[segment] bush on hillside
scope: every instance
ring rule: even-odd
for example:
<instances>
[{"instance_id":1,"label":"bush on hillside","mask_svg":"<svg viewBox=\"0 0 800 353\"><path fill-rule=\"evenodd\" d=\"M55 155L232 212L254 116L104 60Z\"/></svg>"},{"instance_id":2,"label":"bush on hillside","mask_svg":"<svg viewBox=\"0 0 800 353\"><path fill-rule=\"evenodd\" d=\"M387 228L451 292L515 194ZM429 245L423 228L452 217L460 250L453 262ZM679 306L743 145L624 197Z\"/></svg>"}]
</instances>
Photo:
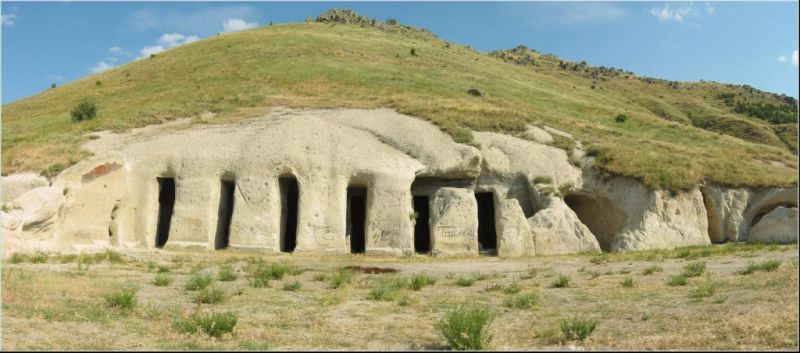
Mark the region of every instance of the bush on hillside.
<instances>
[{"instance_id":1,"label":"bush on hillside","mask_svg":"<svg viewBox=\"0 0 800 353\"><path fill-rule=\"evenodd\" d=\"M97 107L94 102L93 102L87 98L85 98L73 108L71 112L71 117L73 122L78 122L80 121L93 119L97 113Z\"/></svg>"}]
</instances>

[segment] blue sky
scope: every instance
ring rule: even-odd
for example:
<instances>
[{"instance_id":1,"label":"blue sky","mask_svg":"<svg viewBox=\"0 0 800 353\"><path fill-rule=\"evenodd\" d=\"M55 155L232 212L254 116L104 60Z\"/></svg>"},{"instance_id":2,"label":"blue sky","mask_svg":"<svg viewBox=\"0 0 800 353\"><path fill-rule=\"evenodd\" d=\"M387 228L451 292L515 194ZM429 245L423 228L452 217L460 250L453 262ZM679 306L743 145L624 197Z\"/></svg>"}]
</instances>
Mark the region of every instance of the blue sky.
<instances>
[{"instance_id":1,"label":"blue sky","mask_svg":"<svg viewBox=\"0 0 800 353\"><path fill-rule=\"evenodd\" d=\"M112 3L66 2L24 2L2 1L2 102L7 103L41 92L54 83L61 85L102 70L132 61L138 57L207 37L223 31L233 31L274 23L298 22L332 8L349 8L376 19L394 18L402 23L427 28L444 39L485 51L508 48L521 44L568 59L629 70L641 75L680 81L708 80L749 85L764 90L798 97L798 21L797 2L424 2L309 2L295 3L273 2L123 2Z\"/></svg>"}]
</instances>

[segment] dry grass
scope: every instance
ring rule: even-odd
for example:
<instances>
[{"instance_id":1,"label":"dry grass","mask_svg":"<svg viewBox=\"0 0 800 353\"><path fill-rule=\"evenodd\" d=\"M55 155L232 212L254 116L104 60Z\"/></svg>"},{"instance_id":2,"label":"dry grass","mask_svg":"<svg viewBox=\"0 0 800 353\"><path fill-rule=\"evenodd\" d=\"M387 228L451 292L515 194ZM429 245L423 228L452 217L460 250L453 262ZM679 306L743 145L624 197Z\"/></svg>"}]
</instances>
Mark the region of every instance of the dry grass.
<instances>
[{"instance_id":1,"label":"dry grass","mask_svg":"<svg viewBox=\"0 0 800 353\"><path fill-rule=\"evenodd\" d=\"M754 100L771 100L772 95L748 91L741 87L705 82L683 83L676 89L664 83L648 83L638 78L614 77L595 81L579 73L557 69L559 58L540 58L535 66L521 66L431 37L408 36L352 26L304 23L273 26L216 36L106 71L10 104L3 106L2 147L4 172L35 170L52 174L86 156L79 147L89 132L108 129L120 131L183 117L198 117L207 111L216 113L213 123L227 122L263 114L271 107L387 107L434 122L460 142L469 142L472 130L489 130L517 134L528 124L545 124L572 132L597 156L597 166L610 173L632 176L655 188L685 189L706 180L733 185L795 185L798 159L788 150L784 131L796 131L796 123L781 129L779 136L759 121L738 115L715 97L721 92L741 92ZM694 127L688 115L700 117L726 116L731 121L746 121L745 127L730 133L751 139L750 130L767 137L757 143ZM69 110L86 95L96 101L100 111L96 119L72 124ZM472 86L487 92L489 97L474 97L465 92ZM619 113L628 117L625 123L614 122ZM713 129L729 129L726 124L714 124ZM417 56L408 54L411 47L416 48Z\"/></svg>"},{"instance_id":2,"label":"dry grass","mask_svg":"<svg viewBox=\"0 0 800 353\"><path fill-rule=\"evenodd\" d=\"M3 348L12 349L250 349L268 347L272 349L445 349L446 341L436 332L436 324L451 307L467 302L490 307L496 316L487 332L492 336L489 349L551 349L575 344L590 349L797 349L798 271L797 246L764 247L744 252L722 252L723 246L714 246L710 256L704 258L706 269L701 277L689 278L687 287L670 287L665 278L681 273L688 260L676 257L681 250L659 252L668 257L658 262L663 271L646 275L641 273L654 262L646 260L620 260L616 258L635 254L611 254L607 263L589 265L589 255L546 256L523 259L475 258L471 259L444 259L421 256L397 258L363 256L255 255L245 260L240 253L225 251L209 253L159 252L128 255L125 263L76 264L51 255L45 264L3 262ZM282 263L309 269L300 274L272 280L277 283L260 289L250 286L246 275L225 283L226 300L210 304L196 304L195 291L187 291L180 285L160 287L153 285L155 264L175 263L170 275L177 284L185 283L193 276L192 267L228 266L240 270L255 258L267 263ZM202 334L184 334L175 329L174 319L190 317L194 313L234 313L239 317L234 332L215 339ZM402 289L403 298L390 301L370 300L370 294L382 283L404 283L423 271L434 278L452 278L431 284L418 291ZM399 273L379 275L355 273L348 284L332 289L329 280L315 280L321 272L331 278L344 266L354 264L395 268ZM582 342L569 340L561 334L560 322L577 317L598 322L595 330ZM136 287L137 306L125 312L106 306L104 296L121 286ZM784 264L773 271L759 271L744 277L738 272L751 261L761 262L777 258ZM456 276L472 278L477 270L495 274L468 288L451 283ZM571 277L569 288L549 288L559 274ZM592 277L581 275L583 266L595 266L606 275ZM628 289L620 286L625 278L632 278L637 285ZM303 285L299 291L284 291L296 281ZM491 287L518 288L513 291L486 291ZM519 300L535 293L536 300Z\"/></svg>"}]
</instances>

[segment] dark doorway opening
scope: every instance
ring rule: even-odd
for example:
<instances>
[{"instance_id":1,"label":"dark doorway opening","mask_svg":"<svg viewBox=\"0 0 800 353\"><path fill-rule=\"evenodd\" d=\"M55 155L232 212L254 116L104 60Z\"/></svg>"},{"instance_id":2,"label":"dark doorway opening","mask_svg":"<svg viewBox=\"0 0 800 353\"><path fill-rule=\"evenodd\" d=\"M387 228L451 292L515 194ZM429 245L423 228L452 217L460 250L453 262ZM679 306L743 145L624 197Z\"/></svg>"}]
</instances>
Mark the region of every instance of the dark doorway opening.
<instances>
[{"instance_id":1,"label":"dark doorway opening","mask_svg":"<svg viewBox=\"0 0 800 353\"><path fill-rule=\"evenodd\" d=\"M222 249L228 247L229 242L230 228L234 206L234 201L235 181L221 180L220 187L220 198L218 212L218 220L215 238L215 249Z\"/></svg>"},{"instance_id":2,"label":"dark doorway opening","mask_svg":"<svg viewBox=\"0 0 800 353\"><path fill-rule=\"evenodd\" d=\"M279 183L282 201L281 202L281 219L282 221L280 247L282 252L293 252L296 246L297 221L298 215L298 210L299 190L297 181L295 177L283 177L279 179Z\"/></svg>"},{"instance_id":3,"label":"dark doorway opening","mask_svg":"<svg viewBox=\"0 0 800 353\"><path fill-rule=\"evenodd\" d=\"M354 187L347 188L347 204L348 226L350 237L350 245L352 253L361 253L365 252L366 239L365 238L366 214L366 188Z\"/></svg>"},{"instance_id":4,"label":"dark doorway opening","mask_svg":"<svg viewBox=\"0 0 800 353\"><path fill-rule=\"evenodd\" d=\"M174 208L175 196L175 185L174 178L163 178L157 177L157 181L159 186L159 209L157 223L157 229L155 246L161 248L166 244L169 234L171 220Z\"/></svg>"},{"instance_id":5,"label":"dark doorway opening","mask_svg":"<svg viewBox=\"0 0 800 353\"><path fill-rule=\"evenodd\" d=\"M414 245L416 253L429 253L431 248L430 243L429 214L429 198L426 196L413 196L413 205L416 217L416 222L414 232Z\"/></svg>"},{"instance_id":6,"label":"dark doorway opening","mask_svg":"<svg viewBox=\"0 0 800 353\"><path fill-rule=\"evenodd\" d=\"M497 244L497 240L495 224L495 217L493 197L493 192L485 192L483 193L476 193L475 195L478 207L478 234L479 250L484 251L492 251L496 250Z\"/></svg>"}]
</instances>

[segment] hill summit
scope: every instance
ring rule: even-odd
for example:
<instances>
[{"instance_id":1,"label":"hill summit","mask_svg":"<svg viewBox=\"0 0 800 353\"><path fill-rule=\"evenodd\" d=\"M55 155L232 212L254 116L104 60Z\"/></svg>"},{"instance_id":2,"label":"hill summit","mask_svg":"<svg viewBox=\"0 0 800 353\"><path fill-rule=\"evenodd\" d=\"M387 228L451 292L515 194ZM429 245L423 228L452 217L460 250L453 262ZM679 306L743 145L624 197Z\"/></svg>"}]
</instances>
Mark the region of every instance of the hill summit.
<instances>
[{"instance_id":1,"label":"hill summit","mask_svg":"<svg viewBox=\"0 0 800 353\"><path fill-rule=\"evenodd\" d=\"M688 189L703 183L757 186L790 186L797 182L797 102L793 98L756 90L752 87L711 82L679 82L636 76L632 72L566 60L523 47L486 53L440 39L428 31L400 24L394 19L374 20L350 10L329 10L313 21L269 26L212 37L133 62L3 106L3 172L35 171L52 176L88 155L81 147L91 132L110 129L117 132L186 117L200 123L222 123L257 116L275 107L316 108L388 108L430 121L461 143L473 143L473 131L493 131L523 138L529 126L549 126L571 133L595 159L595 167L609 174L632 177L655 189ZM97 106L97 118L73 123L69 112L86 99ZM571 152L573 143L556 137L552 144ZM468 93L472 89L486 94L476 96Z\"/></svg>"}]
</instances>

